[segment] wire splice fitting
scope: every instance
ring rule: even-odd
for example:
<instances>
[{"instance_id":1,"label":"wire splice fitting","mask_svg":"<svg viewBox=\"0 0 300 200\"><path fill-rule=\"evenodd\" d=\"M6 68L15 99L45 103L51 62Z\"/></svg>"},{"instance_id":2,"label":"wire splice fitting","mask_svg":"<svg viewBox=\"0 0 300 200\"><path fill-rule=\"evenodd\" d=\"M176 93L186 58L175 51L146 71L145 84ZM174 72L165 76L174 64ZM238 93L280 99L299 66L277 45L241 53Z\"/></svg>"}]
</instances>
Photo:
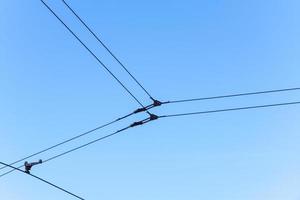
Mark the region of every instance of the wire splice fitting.
<instances>
[{"instance_id":1,"label":"wire splice fitting","mask_svg":"<svg viewBox=\"0 0 300 200\"><path fill-rule=\"evenodd\" d=\"M139 122L134 122L134 123L129 126L131 127L135 127L136 126L143 125L145 123L142 121L137 121Z\"/></svg>"},{"instance_id":2,"label":"wire splice fitting","mask_svg":"<svg viewBox=\"0 0 300 200\"><path fill-rule=\"evenodd\" d=\"M159 117L158 116L154 114L150 114L149 121L157 120Z\"/></svg>"},{"instance_id":3,"label":"wire splice fitting","mask_svg":"<svg viewBox=\"0 0 300 200\"><path fill-rule=\"evenodd\" d=\"M132 123L130 126L131 128L134 127L142 125L151 121L159 119L159 116L158 116L154 114L150 113L149 116L150 114L149 118L136 122Z\"/></svg>"},{"instance_id":4,"label":"wire splice fitting","mask_svg":"<svg viewBox=\"0 0 300 200\"><path fill-rule=\"evenodd\" d=\"M153 107L161 106L163 103L155 99L153 99Z\"/></svg>"},{"instance_id":5,"label":"wire splice fitting","mask_svg":"<svg viewBox=\"0 0 300 200\"><path fill-rule=\"evenodd\" d=\"M139 108L132 113L136 114L142 112L146 112L150 115L152 114L146 111L148 111L148 110L153 108L156 107L160 106L165 103L162 102L157 100L156 100L152 98L153 102L152 104L145 107Z\"/></svg>"},{"instance_id":6,"label":"wire splice fitting","mask_svg":"<svg viewBox=\"0 0 300 200\"><path fill-rule=\"evenodd\" d=\"M144 108L140 108L134 111L135 114L138 113L142 112L147 111L147 108L143 107Z\"/></svg>"}]
</instances>

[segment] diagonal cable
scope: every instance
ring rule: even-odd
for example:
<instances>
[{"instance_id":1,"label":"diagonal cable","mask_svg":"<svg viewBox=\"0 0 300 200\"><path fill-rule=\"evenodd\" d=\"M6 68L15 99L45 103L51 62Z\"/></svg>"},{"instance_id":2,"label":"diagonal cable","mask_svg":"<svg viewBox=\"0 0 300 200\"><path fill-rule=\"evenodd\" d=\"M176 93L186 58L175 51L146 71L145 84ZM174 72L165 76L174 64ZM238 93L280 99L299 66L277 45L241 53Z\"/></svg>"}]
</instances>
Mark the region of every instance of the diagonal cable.
<instances>
[{"instance_id":1,"label":"diagonal cable","mask_svg":"<svg viewBox=\"0 0 300 200\"><path fill-rule=\"evenodd\" d=\"M140 83L119 59L117 57L110 49L100 38L87 24L79 15L65 0L62 0L62 1L66 6L76 17L84 26L94 37L109 53L119 64L130 76L142 89L152 100L154 99L141 83Z\"/></svg>"},{"instance_id":2,"label":"diagonal cable","mask_svg":"<svg viewBox=\"0 0 300 200\"><path fill-rule=\"evenodd\" d=\"M40 154L72 141L76 139L80 138L93 132L101 129L116 122L126 118L132 115L137 113L146 111L158 106L165 104L172 103L178 103L196 101L200 101L216 99L229 98L243 96L257 95L261 94L274 93L284 92L291 91L300 90L300 88L296 87L292 88L290 88L271 90L261 91L255 92L243 93L224 95L220 96L206 97L194 99L181 100L177 101L160 102L149 105L143 108L140 108L133 112L129 114L119 118L113 121L93 129L81 134L74 137L66 140L40 151L20 159L12 163L9 165L13 165L20 162ZM0 170L6 168L5 166L0 168ZM1 174L0 177L2 176Z\"/></svg>"},{"instance_id":3,"label":"diagonal cable","mask_svg":"<svg viewBox=\"0 0 300 200\"><path fill-rule=\"evenodd\" d=\"M96 60L115 80L123 87L126 91L140 106L144 107L142 103L136 98L122 82L114 75L104 63L100 60L86 44L71 30L69 26L64 23L64 22L43 0L41 0L41 1L50 12L62 23L65 27L80 43Z\"/></svg>"},{"instance_id":4,"label":"diagonal cable","mask_svg":"<svg viewBox=\"0 0 300 200\"><path fill-rule=\"evenodd\" d=\"M151 109L157 106L159 106L155 104L151 104L153 105L149 105L143 108L140 108L136 110L131 113L124 116L118 118L112 121L85 132L68 139L44 149L32 154L15 161L9 164L9 165L13 165L21 162L33 157L41 154L58 147L77 139L78 139L99 130L111 125L125 119L135 114L143 112L146 112ZM8 166L4 166L0 168L0 170L4 169ZM2 176L7 174L5 173L1 175L0 176L1 178ZM17 168L20 168L24 165L21 165L21 166Z\"/></svg>"},{"instance_id":5,"label":"diagonal cable","mask_svg":"<svg viewBox=\"0 0 300 200\"><path fill-rule=\"evenodd\" d=\"M85 199L61 187L57 186L57 185L50 182L44 179L32 174L29 174L24 171L10 165L2 162L0 162L0 164L18 171L28 175L45 183L68 194L76 198L81 200L85 200Z\"/></svg>"},{"instance_id":6,"label":"diagonal cable","mask_svg":"<svg viewBox=\"0 0 300 200\"><path fill-rule=\"evenodd\" d=\"M18 163L27 159L43 153L50 150L67 143L79 138L80 138L93 132L101 129L116 122L126 118L132 115L137 113L146 111L158 106L165 104L172 103L178 103L196 101L200 101L216 99L229 98L237 97L242 96L258 95L260 94L275 93L291 91L300 90L300 88L296 87L292 88L288 88L282 89L270 90L254 92L243 93L224 95L220 96L206 97L194 99L181 100L177 101L159 102L157 102L151 105L149 105L143 108L140 108L129 114L119 118L113 121L93 129L81 134L74 137L66 140L40 151L25 157L14 162L9 164L12 165ZM5 166L0 168L0 170L6 168Z\"/></svg>"},{"instance_id":7,"label":"diagonal cable","mask_svg":"<svg viewBox=\"0 0 300 200\"><path fill-rule=\"evenodd\" d=\"M106 124L90 130L79 135L73 137L69 139L63 141L50 147L46 148L42 150L27 156L11 163L8 165L13 165L21 162L33 157L41 154L48 151L63 145L72 141L80 138L91 133L101 129L110 125L118 121L119 120L115 120ZM4 169L8 166L4 166L0 168L0 170Z\"/></svg>"},{"instance_id":8,"label":"diagonal cable","mask_svg":"<svg viewBox=\"0 0 300 200\"><path fill-rule=\"evenodd\" d=\"M273 107L277 107L295 105L300 104L300 100L296 102L288 102L273 104L258 105L245 107L240 107L224 109L193 112L185 113L173 114L158 116L151 114L150 117L144 120L136 122L125 128L119 130L108 135L102 137L80 146L67 151L52 157L44 161L44 162L48 162L75 151L88 146L95 143L113 136L122 132L130 128L131 128L142 125L151 121L156 120L162 118L169 118L185 116L198 115L210 114L214 113L227 112L245 110L257 109ZM0 175L0 177L2 177L16 170L12 168L12 170ZM23 168L23 164L22 166L18 167L18 169Z\"/></svg>"},{"instance_id":9,"label":"diagonal cable","mask_svg":"<svg viewBox=\"0 0 300 200\"><path fill-rule=\"evenodd\" d=\"M100 141L106 139L122 132L130 128L131 127L126 127L126 128L116 131L110 134L97 139L80 146L77 147L62 153L52 157L44 161L44 163L56 159L65 155L73 152L88 146Z\"/></svg>"},{"instance_id":10,"label":"diagonal cable","mask_svg":"<svg viewBox=\"0 0 300 200\"><path fill-rule=\"evenodd\" d=\"M100 141L113 136L124 131L128 129L130 127L128 127L121 130L119 130L110 134L97 139L92 141L85 144L72 149L59 154L52 157L43 161L43 163L45 163L58 158L75 151L83 148ZM13 172L17 169L20 169L24 167L24 165L19 165L21 166L16 167L16 169L12 169L7 172L0 175L0 178L9 174Z\"/></svg>"},{"instance_id":11,"label":"diagonal cable","mask_svg":"<svg viewBox=\"0 0 300 200\"><path fill-rule=\"evenodd\" d=\"M122 129L116 131L112 133L99 138L84 144L69 150L62 153L56 155L43 161L43 163L45 163L63 156L78 150L93 144L111 137L127 130L128 129L145 124L158 119L159 117L153 114L150 114L150 117L140 121L132 123L132 124ZM0 175L0 178L13 172L17 169L20 169L24 167L24 165L20 165L19 167L16 167L9 171Z\"/></svg>"}]
</instances>

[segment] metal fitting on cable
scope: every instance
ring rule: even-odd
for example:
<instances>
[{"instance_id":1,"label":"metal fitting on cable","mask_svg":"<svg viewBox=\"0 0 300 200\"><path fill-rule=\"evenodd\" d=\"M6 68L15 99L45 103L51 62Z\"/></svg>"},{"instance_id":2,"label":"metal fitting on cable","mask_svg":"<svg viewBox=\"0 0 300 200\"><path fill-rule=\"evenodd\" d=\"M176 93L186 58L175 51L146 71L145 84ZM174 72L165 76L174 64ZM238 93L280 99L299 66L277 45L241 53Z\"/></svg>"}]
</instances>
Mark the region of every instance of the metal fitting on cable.
<instances>
[{"instance_id":1,"label":"metal fitting on cable","mask_svg":"<svg viewBox=\"0 0 300 200\"><path fill-rule=\"evenodd\" d=\"M25 170L26 173L30 174L30 171L33 166L40 164L42 164L43 161L41 159L37 162L32 162L30 163L26 161L24 164Z\"/></svg>"},{"instance_id":2,"label":"metal fitting on cable","mask_svg":"<svg viewBox=\"0 0 300 200\"><path fill-rule=\"evenodd\" d=\"M157 120L159 117L158 116L154 114L150 114L149 121Z\"/></svg>"},{"instance_id":3,"label":"metal fitting on cable","mask_svg":"<svg viewBox=\"0 0 300 200\"><path fill-rule=\"evenodd\" d=\"M153 102L152 104L142 108L140 108L134 111L134 114L147 111L148 110L158 106L161 106L163 103L157 100L153 99L152 98Z\"/></svg>"},{"instance_id":4,"label":"metal fitting on cable","mask_svg":"<svg viewBox=\"0 0 300 200\"><path fill-rule=\"evenodd\" d=\"M141 112L147 111L147 108L143 107L145 108L140 108L134 111L135 114Z\"/></svg>"},{"instance_id":5,"label":"metal fitting on cable","mask_svg":"<svg viewBox=\"0 0 300 200\"><path fill-rule=\"evenodd\" d=\"M155 99L153 99L153 105L152 103L153 107L161 106L163 103Z\"/></svg>"},{"instance_id":6,"label":"metal fitting on cable","mask_svg":"<svg viewBox=\"0 0 300 200\"><path fill-rule=\"evenodd\" d=\"M144 124L144 122L142 121L137 121L139 122L134 122L134 123L129 126L132 127L138 126Z\"/></svg>"},{"instance_id":7,"label":"metal fitting on cable","mask_svg":"<svg viewBox=\"0 0 300 200\"><path fill-rule=\"evenodd\" d=\"M158 116L154 114L150 113L149 115L151 116L146 119L136 122L132 123L130 126L130 127L134 127L137 126L142 125L151 121L159 119L159 116Z\"/></svg>"}]
</instances>

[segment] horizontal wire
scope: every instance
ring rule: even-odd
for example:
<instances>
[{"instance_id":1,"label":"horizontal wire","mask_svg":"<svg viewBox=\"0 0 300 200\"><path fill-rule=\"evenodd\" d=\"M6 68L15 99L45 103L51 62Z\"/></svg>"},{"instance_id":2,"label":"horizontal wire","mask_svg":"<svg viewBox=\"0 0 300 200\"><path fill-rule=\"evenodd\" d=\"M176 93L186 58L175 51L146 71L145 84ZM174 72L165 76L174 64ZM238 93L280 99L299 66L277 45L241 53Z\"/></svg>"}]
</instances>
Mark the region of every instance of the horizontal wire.
<instances>
[{"instance_id":1,"label":"horizontal wire","mask_svg":"<svg viewBox=\"0 0 300 200\"><path fill-rule=\"evenodd\" d=\"M85 27L94 37L109 53L120 65L131 77L143 90L151 99L153 99L149 92L145 89L142 85L132 74L125 66L117 57L99 37L83 20L75 11L76 10L72 9L70 5L64 0L61 1L66 5L66 6L76 17Z\"/></svg>"},{"instance_id":2,"label":"horizontal wire","mask_svg":"<svg viewBox=\"0 0 300 200\"><path fill-rule=\"evenodd\" d=\"M229 98L243 96L257 95L262 94L275 93L284 92L300 90L299 86L294 88L279 89L273 90L261 91L255 92L243 93L233 94L217 96L207 97L197 98L191 99L177 100L165 102L164 104L179 103L189 102L198 101L211 100L216 99Z\"/></svg>"},{"instance_id":3,"label":"horizontal wire","mask_svg":"<svg viewBox=\"0 0 300 200\"><path fill-rule=\"evenodd\" d=\"M27 173L24 171L10 165L2 162L0 162L0 164L4 165L5 166L14 169L12 170L16 170L30 176L39 180L45 183L62 191L72 196L78 198L76 199L84 200L85 200L85 199L71 192L66 190L67 189L63 189L63 188L56 185L44 179L32 174Z\"/></svg>"},{"instance_id":4,"label":"horizontal wire","mask_svg":"<svg viewBox=\"0 0 300 200\"><path fill-rule=\"evenodd\" d=\"M245 107L241 107L225 109L215 110L203 111L195 112L185 113L173 114L160 116L160 118L161 118L180 117L181 116L197 115L206 114L214 113L225 112L235 111L244 110L255 109L271 107L275 107L284 106L300 104L300 102L288 102L284 103L272 104L263 105L251 106Z\"/></svg>"},{"instance_id":5,"label":"horizontal wire","mask_svg":"<svg viewBox=\"0 0 300 200\"><path fill-rule=\"evenodd\" d=\"M105 68L108 73L122 86L127 92L140 106L144 107L144 106L129 90L115 75L111 72L108 68L93 52L72 30L70 28L48 5L42 0L40 0L51 13L62 23L65 27L80 43L98 62L101 66Z\"/></svg>"}]
</instances>

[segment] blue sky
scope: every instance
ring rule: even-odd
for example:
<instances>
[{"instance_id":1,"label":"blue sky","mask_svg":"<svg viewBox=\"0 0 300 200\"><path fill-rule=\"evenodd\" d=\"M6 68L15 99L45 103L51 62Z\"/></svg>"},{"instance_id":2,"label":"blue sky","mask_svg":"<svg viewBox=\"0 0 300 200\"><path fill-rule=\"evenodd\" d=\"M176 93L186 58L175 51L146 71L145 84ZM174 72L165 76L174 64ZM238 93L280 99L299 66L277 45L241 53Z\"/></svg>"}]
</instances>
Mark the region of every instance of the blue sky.
<instances>
[{"instance_id":1,"label":"blue sky","mask_svg":"<svg viewBox=\"0 0 300 200\"><path fill-rule=\"evenodd\" d=\"M215 114L180 118L164 119L148 124L35 168L34 173L88 199L127 200L203 199L246 200L300 200L299 116L300 106L288 107ZM69 1L70 5L83 17L150 92L155 97L161 100L170 100L299 86L300 16L300 2L296 0L239 1L235 0L225 1L218 0L202 1L191 0L183 1L117 1L113 0L95 1ZM0 105L1 161L10 162L102 124L134 110L138 106L123 90L94 60L39 1L0 0ZM61 192L23 174L14 173L0 179L0 196L5 200L74 199ZM269 95L165 106L152 111L157 114L163 114L300 100L300 92ZM146 104L152 103L147 97L83 28L59 0L48 0L50 4L126 85ZM46 159L56 154L109 133L148 116L141 114L33 159Z\"/></svg>"}]
</instances>

